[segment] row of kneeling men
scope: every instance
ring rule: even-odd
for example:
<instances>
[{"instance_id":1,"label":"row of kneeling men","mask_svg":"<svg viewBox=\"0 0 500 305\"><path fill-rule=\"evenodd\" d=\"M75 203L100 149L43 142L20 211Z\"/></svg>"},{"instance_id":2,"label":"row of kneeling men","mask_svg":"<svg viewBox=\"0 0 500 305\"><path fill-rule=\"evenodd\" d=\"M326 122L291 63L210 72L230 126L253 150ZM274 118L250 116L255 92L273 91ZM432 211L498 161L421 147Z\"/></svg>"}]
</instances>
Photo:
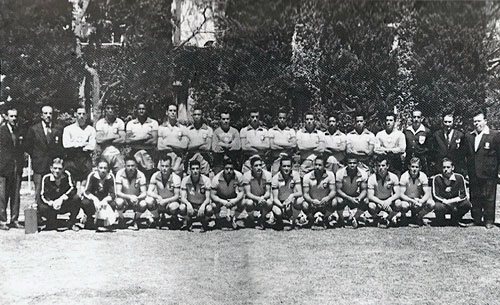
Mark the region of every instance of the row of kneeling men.
<instances>
[{"instance_id":1,"label":"row of kneeling men","mask_svg":"<svg viewBox=\"0 0 500 305\"><path fill-rule=\"evenodd\" d=\"M464 177L454 171L453 161L446 158L442 160L442 172L431 179L421 170L420 158L412 158L408 170L399 177L390 171L387 158L383 156L377 158L375 172L370 175L358 166L358 158L354 155L347 155L347 165L334 173L325 169L325 160L319 157L314 160L314 170L302 177L292 169L292 159L286 155L281 158L279 172L272 177L264 168L264 163L258 155L250 158L251 170L243 174L235 170L230 158L225 159L223 170L210 178L200 173L200 163L196 160L189 163L189 174L182 179L172 171L172 158L166 155L159 158L158 169L147 182L146 176L137 168L137 161L131 157L125 158L125 167L113 175L107 160L99 160L96 169L88 176L82 196L78 196L70 173L64 169L64 159L55 158L50 168L51 172L42 178L41 202L38 206L39 217L47 230L57 228L57 214L70 212L68 228L77 231L82 229L76 218L81 207L85 214L81 222L86 228L101 231L110 231L120 227L138 231L141 226L161 228L166 227L192 231L193 222L200 221L202 233L214 228L229 227L235 229L245 226L263 229L272 225L277 230L284 230L284 219L289 224L288 229L320 226L325 228L342 227L347 223L354 228L369 225L385 228L392 226L407 225L416 227L429 225L425 215L434 210L436 226L446 224L468 226L461 219L471 209ZM446 213L452 216L450 220L445 220ZM209 226L214 219L216 226Z\"/></svg>"}]
</instances>

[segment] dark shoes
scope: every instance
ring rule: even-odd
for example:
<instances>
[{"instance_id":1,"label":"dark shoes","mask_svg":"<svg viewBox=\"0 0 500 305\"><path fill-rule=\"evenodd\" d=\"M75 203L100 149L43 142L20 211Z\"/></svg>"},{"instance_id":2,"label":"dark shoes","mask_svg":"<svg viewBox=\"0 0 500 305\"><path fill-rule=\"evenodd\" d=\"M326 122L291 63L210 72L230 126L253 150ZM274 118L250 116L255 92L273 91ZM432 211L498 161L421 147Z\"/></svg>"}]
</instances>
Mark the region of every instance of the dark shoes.
<instances>
[{"instance_id":1,"label":"dark shoes","mask_svg":"<svg viewBox=\"0 0 500 305\"><path fill-rule=\"evenodd\" d=\"M18 222L16 220L14 223L13 221L10 225L11 228L18 229L22 229L25 227Z\"/></svg>"}]
</instances>

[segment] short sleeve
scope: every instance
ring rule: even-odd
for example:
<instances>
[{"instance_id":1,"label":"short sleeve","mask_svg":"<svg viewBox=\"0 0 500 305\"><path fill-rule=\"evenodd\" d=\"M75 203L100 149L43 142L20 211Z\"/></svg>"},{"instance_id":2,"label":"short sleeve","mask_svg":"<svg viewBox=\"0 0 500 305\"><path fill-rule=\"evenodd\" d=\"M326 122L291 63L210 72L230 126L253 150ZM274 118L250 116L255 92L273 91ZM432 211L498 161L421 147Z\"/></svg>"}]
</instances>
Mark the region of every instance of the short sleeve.
<instances>
[{"instance_id":1,"label":"short sleeve","mask_svg":"<svg viewBox=\"0 0 500 305\"><path fill-rule=\"evenodd\" d=\"M368 189L375 189L377 182L376 183L376 178L375 174L372 174L368 179L367 185Z\"/></svg>"},{"instance_id":2,"label":"short sleeve","mask_svg":"<svg viewBox=\"0 0 500 305\"><path fill-rule=\"evenodd\" d=\"M420 172L420 176L419 178L422 185L425 186L429 185L428 178L426 174L422 172Z\"/></svg>"},{"instance_id":3,"label":"short sleeve","mask_svg":"<svg viewBox=\"0 0 500 305\"><path fill-rule=\"evenodd\" d=\"M181 182L180 187L182 190L186 190L187 189L186 185L189 178L189 176L187 176L183 178ZM174 186L175 188L175 185Z\"/></svg>"},{"instance_id":4,"label":"short sleeve","mask_svg":"<svg viewBox=\"0 0 500 305\"><path fill-rule=\"evenodd\" d=\"M279 181L278 177L279 173L277 174L272 178L271 183L271 188L274 189L278 189L279 187Z\"/></svg>"},{"instance_id":5,"label":"short sleeve","mask_svg":"<svg viewBox=\"0 0 500 305\"><path fill-rule=\"evenodd\" d=\"M267 184L271 184L272 182L272 176L270 172L266 171L263 172L263 173L266 183Z\"/></svg>"},{"instance_id":6,"label":"short sleeve","mask_svg":"<svg viewBox=\"0 0 500 305\"><path fill-rule=\"evenodd\" d=\"M240 131L239 136L240 134L240 138L246 138L247 136L247 130L246 128L242 128Z\"/></svg>"},{"instance_id":7,"label":"short sleeve","mask_svg":"<svg viewBox=\"0 0 500 305\"><path fill-rule=\"evenodd\" d=\"M141 186L146 185L146 179L145 175L141 172L140 171L138 172L139 178L139 183Z\"/></svg>"},{"instance_id":8,"label":"short sleeve","mask_svg":"<svg viewBox=\"0 0 500 305\"><path fill-rule=\"evenodd\" d=\"M343 178L344 174L343 175L344 169L339 169L336 174L335 177L336 178L335 181L338 182L343 182Z\"/></svg>"},{"instance_id":9,"label":"short sleeve","mask_svg":"<svg viewBox=\"0 0 500 305\"><path fill-rule=\"evenodd\" d=\"M159 125L158 121L157 121L153 119L151 125L153 130L158 130L159 126Z\"/></svg>"},{"instance_id":10,"label":"short sleeve","mask_svg":"<svg viewBox=\"0 0 500 305\"><path fill-rule=\"evenodd\" d=\"M292 176L293 180L295 183L296 184L300 184L301 182L300 174L296 171L292 171Z\"/></svg>"},{"instance_id":11,"label":"short sleeve","mask_svg":"<svg viewBox=\"0 0 500 305\"><path fill-rule=\"evenodd\" d=\"M125 129L125 124L123 120L119 119L117 119L118 125L117 123L118 130L124 131Z\"/></svg>"},{"instance_id":12,"label":"short sleeve","mask_svg":"<svg viewBox=\"0 0 500 305\"><path fill-rule=\"evenodd\" d=\"M214 176L211 182L211 189L217 189L219 185L219 176L217 175L215 176Z\"/></svg>"},{"instance_id":13,"label":"short sleeve","mask_svg":"<svg viewBox=\"0 0 500 305\"><path fill-rule=\"evenodd\" d=\"M249 171L244 174L243 175L241 179L241 185L246 185L250 184L251 176L251 171Z\"/></svg>"},{"instance_id":14,"label":"short sleeve","mask_svg":"<svg viewBox=\"0 0 500 305\"><path fill-rule=\"evenodd\" d=\"M206 190L210 190L211 188L211 184L210 179L206 176L202 175L203 184Z\"/></svg>"},{"instance_id":15,"label":"short sleeve","mask_svg":"<svg viewBox=\"0 0 500 305\"><path fill-rule=\"evenodd\" d=\"M402 186L407 186L409 183L409 176L408 172L405 172L401 177L399 184Z\"/></svg>"},{"instance_id":16,"label":"short sleeve","mask_svg":"<svg viewBox=\"0 0 500 305\"><path fill-rule=\"evenodd\" d=\"M97 121L95 128L96 132L102 131L103 129L103 121L104 123L103 119L101 119Z\"/></svg>"},{"instance_id":17,"label":"short sleeve","mask_svg":"<svg viewBox=\"0 0 500 305\"><path fill-rule=\"evenodd\" d=\"M173 177L172 176L173 186L175 188L179 188L181 185L181 180L180 176L176 175L178 174L172 173Z\"/></svg>"},{"instance_id":18,"label":"short sleeve","mask_svg":"<svg viewBox=\"0 0 500 305\"><path fill-rule=\"evenodd\" d=\"M311 180L310 182L311 173L309 173L305 175L303 179L303 186L310 186L310 184Z\"/></svg>"}]
</instances>

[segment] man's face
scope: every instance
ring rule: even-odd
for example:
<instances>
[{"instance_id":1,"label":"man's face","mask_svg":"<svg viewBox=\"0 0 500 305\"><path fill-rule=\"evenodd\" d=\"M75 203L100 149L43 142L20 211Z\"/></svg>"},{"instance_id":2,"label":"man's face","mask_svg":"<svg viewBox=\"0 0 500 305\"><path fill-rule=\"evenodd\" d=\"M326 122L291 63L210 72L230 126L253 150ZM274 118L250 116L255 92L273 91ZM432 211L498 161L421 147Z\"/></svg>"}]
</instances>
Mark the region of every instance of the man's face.
<instances>
[{"instance_id":1,"label":"man's face","mask_svg":"<svg viewBox=\"0 0 500 305\"><path fill-rule=\"evenodd\" d=\"M259 121L260 117L259 112L251 112L250 115L250 124L254 126L260 125L259 124L260 122Z\"/></svg>"},{"instance_id":2,"label":"man's face","mask_svg":"<svg viewBox=\"0 0 500 305\"><path fill-rule=\"evenodd\" d=\"M260 176L262 174L263 170L263 162L260 160L256 160L258 161L255 161L252 167L252 171L254 175L256 175Z\"/></svg>"},{"instance_id":3,"label":"man's face","mask_svg":"<svg viewBox=\"0 0 500 305\"><path fill-rule=\"evenodd\" d=\"M286 175L286 176L290 175L292 168L292 162L289 160L284 160L283 162L282 160L281 169L282 175Z\"/></svg>"},{"instance_id":4,"label":"man's face","mask_svg":"<svg viewBox=\"0 0 500 305\"><path fill-rule=\"evenodd\" d=\"M487 123L485 119L483 114L479 114L479 115L474 116L473 121L474 127L477 132L482 132L485 127Z\"/></svg>"},{"instance_id":5,"label":"man's face","mask_svg":"<svg viewBox=\"0 0 500 305\"><path fill-rule=\"evenodd\" d=\"M412 114L412 121L414 125L420 125L422 122L422 113L419 111L414 111Z\"/></svg>"},{"instance_id":6,"label":"man's face","mask_svg":"<svg viewBox=\"0 0 500 305\"><path fill-rule=\"evenodd\" d=\"M234 166L231 164L227 164L226 166L225 164L224 170L224 174L227 175L233 175L234 173Z\"/></svg>"},{"instance_id":7,"label":"man's face","mask_svg":"<svg viewBox=\"0 0 500 305\"><path fill-rule=\"evenodd\" d=\"M362 130L364 127L365 121L363 116L356 116L355 119L355 128L359 130Z\"/></svg>"},{"instance_id":8,"label":"man's face","mask_svg":"<svg viewBox=\"0 0 500 305\"><path fill-rule=\"evenodd\" d=\"M51 172L55 178L59 178L61 175L63 171L63 165L58 163L54 163L56 164L52 164L50 168Z\"/></svg>"},{"instance_id":9,"label":"man's face","mask_svg":"<svg viewBox=\"0 0 500 305\"><path fill-rule=\"evenodd\" d=\"M316 159L314 163L314 168L315 172L322 172L324 169L324 163L322 159Z\"/></svg>"},{"instance_id":10,"label":"man's face","mask_svg":"<svg viewBox=\"0 0 500 305\"><path fill-rule=\"evenodd\" d=\"M191 165L190 169L191 173L191 176L195 177L199 177L200 175L200 166L196 164L195 165Z\"/></svg>"},{"instance_id":11,"label":"man's face","mask_svg":"<svg viewBox=\"0 0 500 305\"><path fill-rule=\"evenodd\" d=\"M451 176L454 170L454 167L450 161L444 161L442 165L442 172L443 176L447 177L448 179Z\"/></svg>"},{"instance_id":12,"label":"man's face","mask_svg":"<svg viewBox=\"0 0 500 305\"><path fill-rule=\"evenodd\" d=\"M386 128L389 130L393 130L395 122L394 116L387 116L386 119Z\"/></svg>"},{"instance_id":13,"label":"man's face","mask_svg":"<svg viewBox=\"0 0 500 305\"><path fill-rule=\"evenodd\" d=\"M160 163L160 170L161 174L166 175L168 175L171 171L171 161L167 160L161 160Z\"/></svg>"},{"instance_id":14,"label":"man's face","mask_svg":"<svg viewBox=\"0 0 500 305\"><path fill-rule=\"evenodd\" d=\"M377 163L377 168L376 166L377 172L380 176L384 176L386 175L388 171L388 167L387 160L380 161L382 162Z\"/></svg>"},{"instance_id":15,"label":"man's face","mask_svg":"<svg viewBox=\"0 0 500 305\"><path fill-rule=\"evenodd\" d=\"M143 118L147 116L147 112L146 105L144 104L138 104L137 109L137 113L138 117L139 117Z\"/></svg>"},{"instance_id":16,"label":"man's face","mask_svg":"<svg viewBox=\"0 0 500 305\"><path fill-rule=\"evenodd\" d=\"M420 172L420 167L419 163L415 163L417 162L410 164L409 169L410 174L412 178L418 177L418 176Z\"/></svg>"},{"instance_id":17,"label":"man's face","mask_svg":"<svg viewBox=\"0 0 500 305\"><path fill-rule=\"evenodd\" d=\"M115 115L115 106L113 105L107 105L105 108L105 115L109 117L114 117Z\"/></svg>"},{"instance_id":18,"label":"man's face","mask_svg":"<svg viewBox=\"0 0 500 305\"><path fill-rule=\"evenodd\" d=\"M449 131L450 130L452 129L453 125L453 117L451 116L445 116L443 119L443 125L445 129Z\"/></svg>"},{"instance_id":19,"label":"man's face","mask_svg":"<svg viewBox=\"0 0 500 305\"><path fill-rule=\"evenodd\" d=\"M44 106L43 108L42 106L42 112L41 117L42 121L43 121L48 124L52 122L52 119L53 111L52 107L48 106Z\"/></svg>"},{"instance_id":20,"label":"man's face","mask_svg":"<svg viewBox=\"0 0 500 305\"><path fill-rule=\"evenodd\" d=\"M125 164L125 170L127 175L130 176L134 176L136 174L137 170L137 166L135 161L131 160L127 160Z\"/></svg>"},{"instance_id":21,"label":"man's face","mask_svg":"<svg viewBox=\"0 0 500 305\"><path fill-rule=\"evenodd\" d=\"M337 121L335 117L330 117L328 120L328 125L329 129L333 130L337 128Z\"/></svg>"},{"instance_id":22,"label":"man's face","mask_svg":"<svg viewBox=\"0 0 500 305\"><path fill-rule=\"evenodd\" d=\"M356 169L358 164L358 163L357 159L353 158L352 159L348 159L347 162L348 169L351 170L351 171Z\"/></svg>"},{"instance_id":23,"label":"man's face","mask_svg":"<svg viewBox=\"0 0 500 305\"><path fill-rule=\"evenodd\" d=\"M286 113L279 113L278 116L278 127L280 127L282 129L286 127L287 116Z\"/></svg>"},{"instance_id":24,"label":"man's face","mask_svg":"<svg viewBox=\"0 0 500 305\"><path fill-rule=\"evenodd\" d=\"M228 114L222 113L221 116L220 120L221 122L221 126L225 128L229 128L230 124L230 115Z\"/></svg>"},{"instance_id":25,"label":"man's face","mask_svg":"<svg viewBox=\"0 0 500 305\"><path fill-rule=\"evenodd\" d=\"M314 116L309 114L307 116L306 114L305 120L305 124L306 128L311 129L315 128L314 127Z\"/></svg>"},{"instance_id":26,"label":"man's face","mask_svg":"<svg viewBox=\"0 0 500 305\"><path fill-rule=\"evenodd\" d=\"M104 178L109 172L109 168L107 163L105 162L99 162L98 167L97 166L98 173L101 178Z\"/></svg>"},{"instance_id":27,"label":"man's face","mask_svg":"<svg viewBox=\"0 0 500 305\"><path fill-rule=\"evenodd\" d=\"M177 106L173 105L169 105L167 111L167 115L170 120L176 120L177 118Z\"/></svg>"},{"instance_id":28,"label":"man's face","mask_svg":"<svg viewBox=\"0 0 500 305\"><path fill-rule=\"evenodd\" d=\"M193 119L195 123L201 123L202 119L202 111L197 109L196 111L195 109L192 115Z\"/></svg>"},{"instance_id":29,"label":"man's face","mask_svg":"<svg viewBox=\"0 0 500 305\"><path fill-rule=\"evenodd\" d=\"M80 108L76 110L75 116L79 124L82 124L86 122L87 118L86 110L84 108Z\"/></svg>"},{"instance_id":30,"label":"man's face","mask_svg":"<svg viewBox=\"0 0 500 305\"><path fill-rule=\"evenodd\" d=\"M8 123L12 126L17 126L17 110L8 110L7 115L7 119Z\"/></svg>"}]
</instances>

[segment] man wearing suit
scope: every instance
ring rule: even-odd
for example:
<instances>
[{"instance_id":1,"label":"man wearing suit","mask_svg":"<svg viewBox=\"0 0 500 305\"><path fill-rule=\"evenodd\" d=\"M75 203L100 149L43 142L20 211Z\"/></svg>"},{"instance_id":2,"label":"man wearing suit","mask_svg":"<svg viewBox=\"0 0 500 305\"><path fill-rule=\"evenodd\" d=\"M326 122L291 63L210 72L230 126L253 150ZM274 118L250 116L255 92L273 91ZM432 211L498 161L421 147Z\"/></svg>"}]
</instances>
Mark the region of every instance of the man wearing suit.
<instances>
[{"instance_id":1,"label":"man wearing suit","mask_svg":"<svg viewBox=\"0 0 500 305\"><path fill-rule=\"evenodd\" d=\"M473 225L480 225L484 224L487 229L493 228L495 219L495 207L497 180L499 165L498 161L500 154L500 134L498 131L490 130L487 124L484 112L479 112L473 117L474 131L467 135L467 164L470 183L470 191L472 207L471 211L474 222Z\"/></svg>"},{"instance_id":2,"label":"man wearing suit","mask_svg":"<svg viewBox=\"0 0 500 305\"><path fill-rule=\"evenodd\" d=\"M32 165L34 174L33 179L35 186L35 199L38 206L40 203L40 194L42 177L46 174L50 173L50 164L55 157L62 157L63 150L62 143L62 127L52 123L53 107L46 105L41 108L41 122L39 122L30 127L26 134L24 142L24 149L32 157Z\"/></svg>"},{"instance_id":3,"label":"man wearing suit","mask_svg":"<svg viewBox=\"0 0 500 305\"><path fill-rule=\"evenodd\" d=\"M433 136L434 162L433 174L437 174L441 172L441 161L444 157L451 159L455 167L455 171L465 176L465 136L463 132L453 128L454 119L452 114L445 114L443 117L443 128L434 132Z\"/></svg>"},{"instance_id":4,"label":"man wearing suit","mask_svg":"<svg viewBox=\"0 0 500 305\"><path fill-rule=\"evenodd\" d=\"M14 228L22 228L23 226L18 223L20 204L20 189L24 158L23 152L20 145L19 133L17 129L17 110L11 107L7 111L7 122L0 127L0 215L0 230L9 230L7 223L7 205L10 199L11 220L10 225Z\"/></svg>"}]
</instances>

